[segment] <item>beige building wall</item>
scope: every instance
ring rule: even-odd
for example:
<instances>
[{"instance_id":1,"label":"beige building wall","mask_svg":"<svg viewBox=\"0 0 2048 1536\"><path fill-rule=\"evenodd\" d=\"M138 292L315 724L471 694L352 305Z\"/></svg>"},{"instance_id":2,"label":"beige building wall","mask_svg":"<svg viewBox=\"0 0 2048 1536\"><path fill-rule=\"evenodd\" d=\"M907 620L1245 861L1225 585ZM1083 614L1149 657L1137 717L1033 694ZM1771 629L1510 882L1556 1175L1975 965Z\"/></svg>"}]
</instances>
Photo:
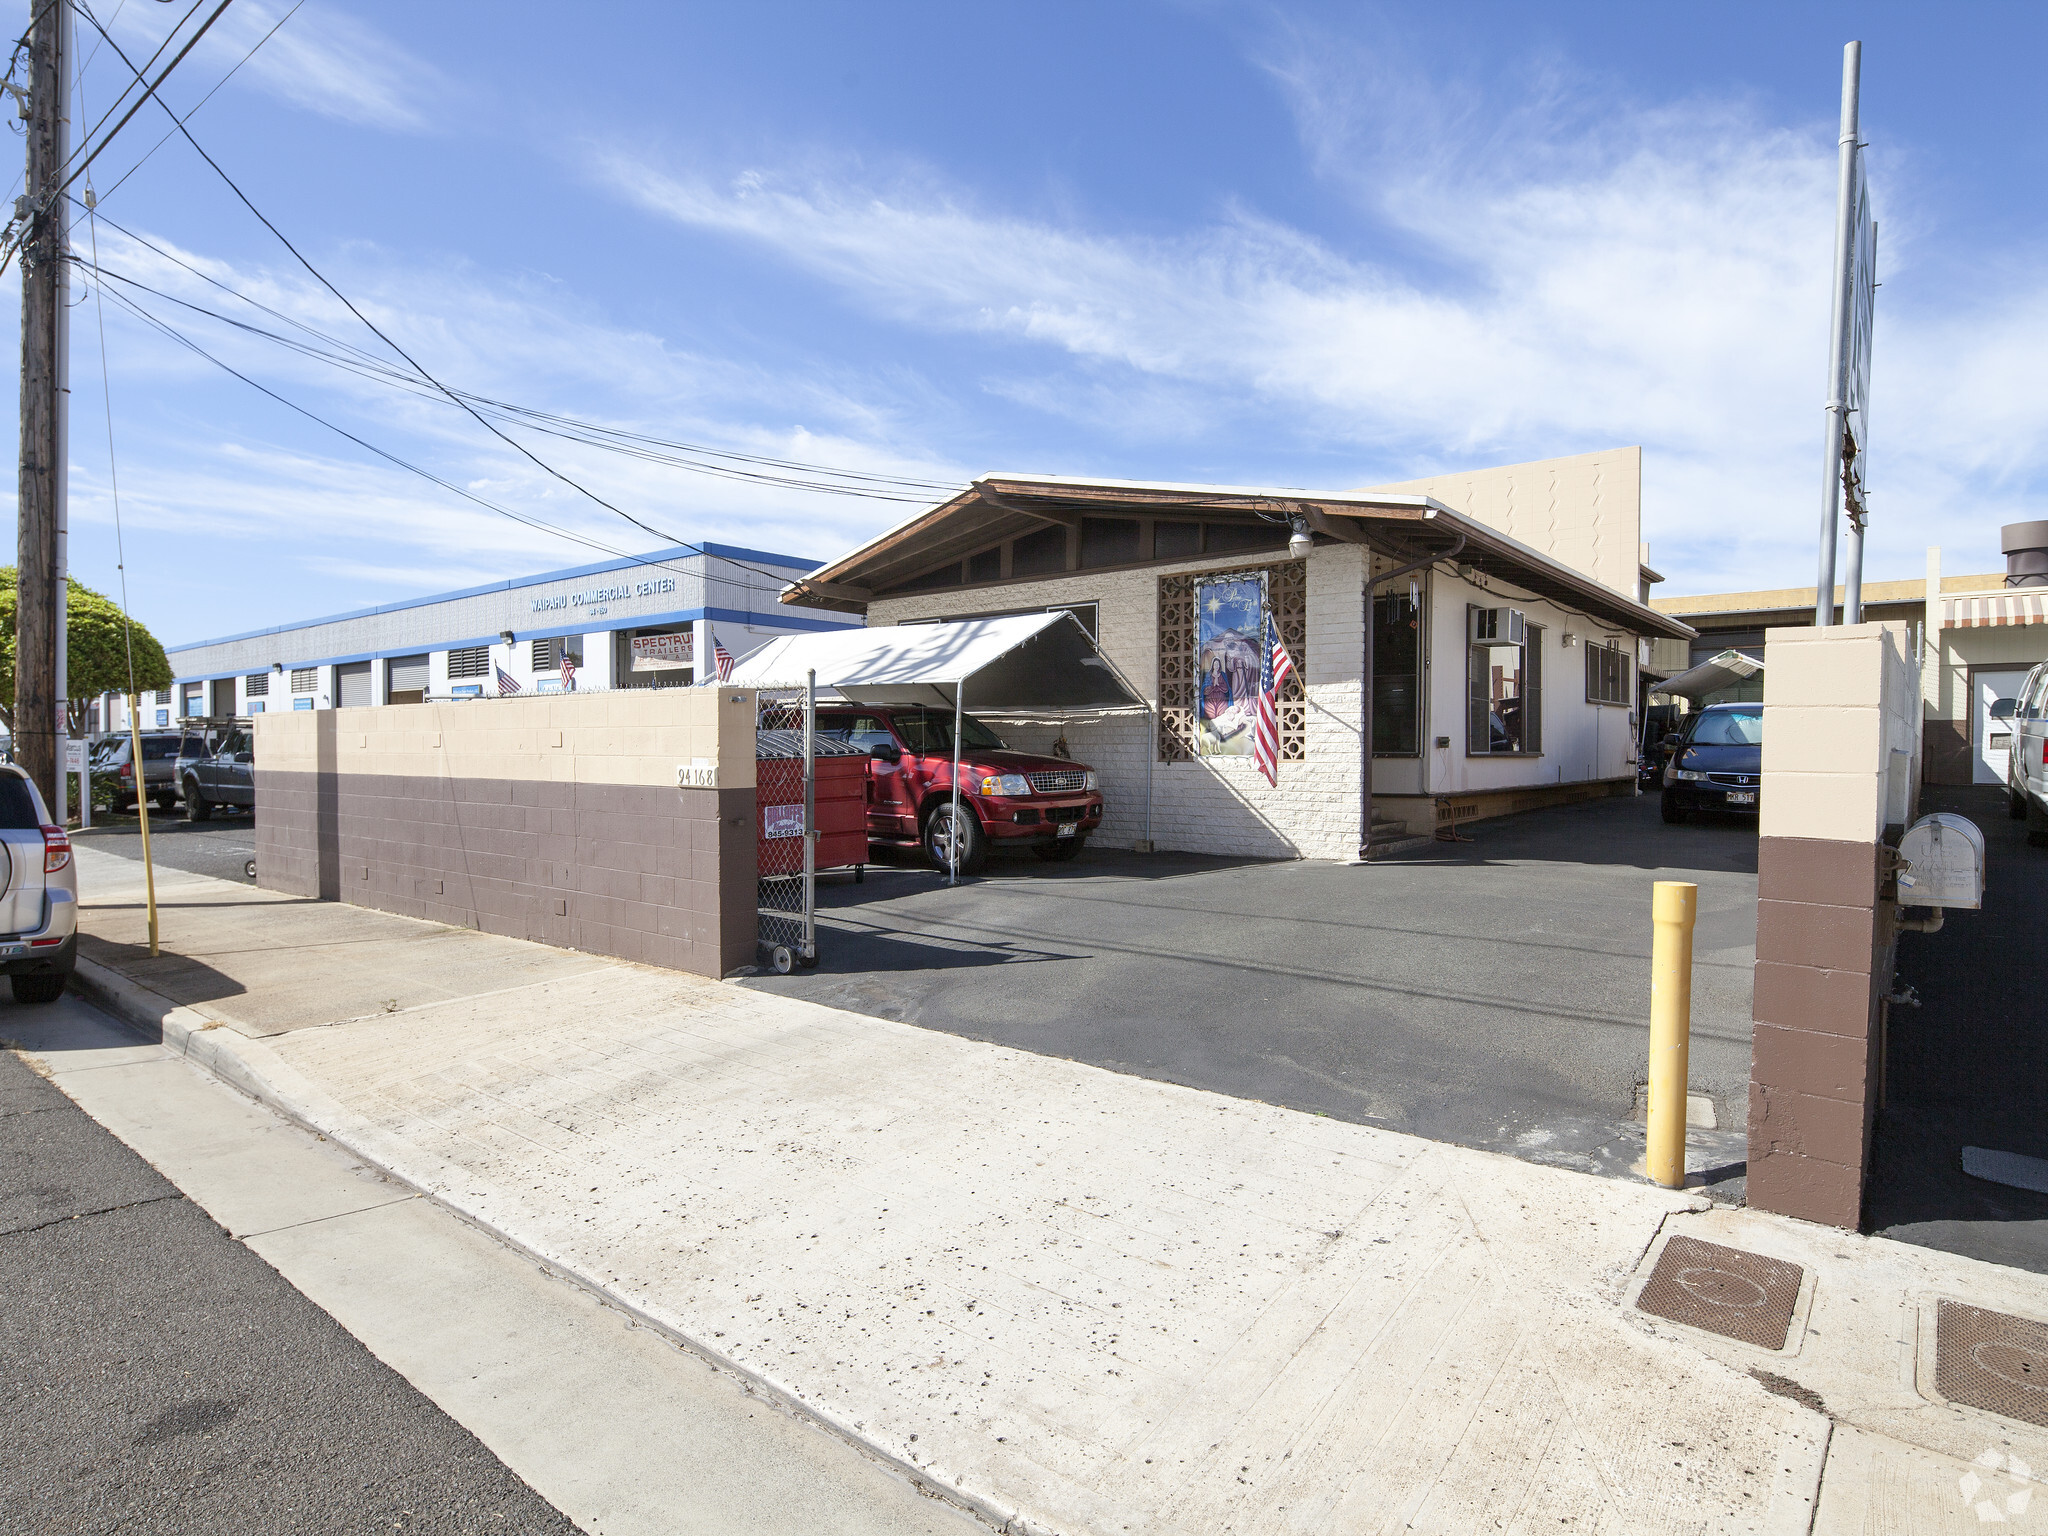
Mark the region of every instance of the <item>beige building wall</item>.
<instances>
[{"instance_id":1,"label":"beige building wall","mask_svg":"<svg viewBox=\"0 0 2048 1536\"><path fill-rule=\"evenodd\" d=\"M1638 596L1641 540L1641 447L1624 447L1543 461L1447 474L1366 489L1383 493L1426 495L1509 536L1634 599Z\"/></svg>"}]
</instances>

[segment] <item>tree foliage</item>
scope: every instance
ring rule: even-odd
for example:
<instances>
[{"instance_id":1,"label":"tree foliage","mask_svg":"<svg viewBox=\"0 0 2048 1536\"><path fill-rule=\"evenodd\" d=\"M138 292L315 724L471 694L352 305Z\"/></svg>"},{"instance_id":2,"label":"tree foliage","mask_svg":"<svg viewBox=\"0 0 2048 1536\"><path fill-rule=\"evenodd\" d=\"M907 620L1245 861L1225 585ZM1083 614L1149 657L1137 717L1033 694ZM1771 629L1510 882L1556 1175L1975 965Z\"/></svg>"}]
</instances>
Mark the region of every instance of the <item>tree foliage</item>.
<instances>
[{"instance_id":1,"label":"tree foliage","mask_svg":"<svg viewBox=\"0 0 2048 1536\"><path fill-rule=\"evenodd\" d=\"M84 732L87 701L104 693L167 689L173 675L161 644L140 623L132 625L133 679L129 671L129 627L117 603L70 578L67 602L67 669L72 734ZM0 566L0 718L12 732L17 631L17 568Z\"/></svg>"}]
</instances>

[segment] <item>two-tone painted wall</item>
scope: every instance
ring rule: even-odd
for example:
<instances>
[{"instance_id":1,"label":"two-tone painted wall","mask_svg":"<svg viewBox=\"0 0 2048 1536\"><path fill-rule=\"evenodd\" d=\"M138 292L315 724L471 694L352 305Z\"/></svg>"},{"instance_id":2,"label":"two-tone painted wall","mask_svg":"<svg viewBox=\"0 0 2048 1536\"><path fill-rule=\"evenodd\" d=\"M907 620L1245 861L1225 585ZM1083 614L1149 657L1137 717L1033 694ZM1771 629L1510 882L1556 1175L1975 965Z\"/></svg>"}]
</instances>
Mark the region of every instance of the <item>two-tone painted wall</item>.
<instances>
[{"instance_id":1,"label":"two-tone painted wall","mask_svg":"<svg viewBox=\"0 0 2048 1536\"><path fill-rule=\"evenodd\" d=\"M754 697L751 691L706 687L633 694L571 695L262 715L255 720L257 879L265 887L716 977L753 961L756 938ZM715 769L716 787L678 787L682 767Z\"/></svg>"}]
</instances>

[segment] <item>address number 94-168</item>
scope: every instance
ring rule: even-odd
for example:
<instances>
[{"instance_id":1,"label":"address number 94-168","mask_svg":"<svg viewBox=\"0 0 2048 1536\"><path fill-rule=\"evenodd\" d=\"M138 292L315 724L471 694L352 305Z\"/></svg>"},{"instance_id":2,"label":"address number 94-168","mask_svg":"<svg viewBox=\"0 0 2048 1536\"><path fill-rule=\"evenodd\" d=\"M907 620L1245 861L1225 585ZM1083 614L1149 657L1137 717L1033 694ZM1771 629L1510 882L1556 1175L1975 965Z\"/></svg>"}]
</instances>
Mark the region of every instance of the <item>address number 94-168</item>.
<instances>
[{"instance_id":1,"label":"address number 94-168","mask_svg":"<svg viewBox=\"0 0 2048 1536\"><path fill-rule=\"evenodd\" d=\"M678 788L718 789L718 768L716 764L678 765Z\"/></svg>"}]
</instances>

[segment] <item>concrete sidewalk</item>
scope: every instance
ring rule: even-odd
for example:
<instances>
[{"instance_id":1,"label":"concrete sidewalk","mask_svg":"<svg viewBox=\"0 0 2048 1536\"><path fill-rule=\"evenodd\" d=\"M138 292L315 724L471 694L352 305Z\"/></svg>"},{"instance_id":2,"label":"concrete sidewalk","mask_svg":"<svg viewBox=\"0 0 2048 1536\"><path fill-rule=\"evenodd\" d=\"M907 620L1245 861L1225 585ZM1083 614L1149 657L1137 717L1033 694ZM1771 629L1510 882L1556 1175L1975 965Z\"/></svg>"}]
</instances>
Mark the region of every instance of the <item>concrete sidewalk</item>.
<instances>
[{"instance_id":1,"label":"concrete sidewalk","mask_svg":"<svg viewBox=\"0 0 2048 1536\"><path fill-rule=\"evenodd\" d=\"M2001 1500L2013 1463L2048 1470L2048 1431L1924 1396L1924 1307L1936 1296L2048 1318L2048 1289L2037 1276L1460 1148L1081 1066L694 978L173 873L164 877L166 959L141 954L140 872L128 861L82 852L84 984L219 1073L609 1296L993 1522L1017 1531L1936 1531L1979 1526L1963 1487L1997 1453ZM1769 1352L1651 1318L1630 1305L1632 1290L1674 1233L1801 1263L1811 1280L1788 1348Z\"/></svg>"}]
</instances>

